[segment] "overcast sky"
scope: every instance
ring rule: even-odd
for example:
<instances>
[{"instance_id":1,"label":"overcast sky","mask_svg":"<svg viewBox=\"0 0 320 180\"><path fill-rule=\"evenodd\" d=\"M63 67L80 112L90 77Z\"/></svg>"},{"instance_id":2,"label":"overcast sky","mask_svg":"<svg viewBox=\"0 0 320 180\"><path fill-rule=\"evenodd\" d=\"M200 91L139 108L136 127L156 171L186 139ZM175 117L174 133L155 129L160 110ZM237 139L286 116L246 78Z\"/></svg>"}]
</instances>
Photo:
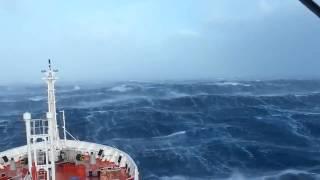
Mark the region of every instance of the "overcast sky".
<instances>
[{"instance_id":1,"label":"overcast sky","mask_svg":"<svg viewBox=\"0 0 320 180\"><path fill-rule=\"evenodd\" d=\"M66 81L140 80L151 80L237 78L243 79L280 78L320 78L320 20L296 0L89 0L84 1L78 0L0 0L0 83L27 82L38 82L41 76L40 70L46 67L47 59L51 58L56 66L60 71L59 77Z\"/></svg>"}]
</instances>

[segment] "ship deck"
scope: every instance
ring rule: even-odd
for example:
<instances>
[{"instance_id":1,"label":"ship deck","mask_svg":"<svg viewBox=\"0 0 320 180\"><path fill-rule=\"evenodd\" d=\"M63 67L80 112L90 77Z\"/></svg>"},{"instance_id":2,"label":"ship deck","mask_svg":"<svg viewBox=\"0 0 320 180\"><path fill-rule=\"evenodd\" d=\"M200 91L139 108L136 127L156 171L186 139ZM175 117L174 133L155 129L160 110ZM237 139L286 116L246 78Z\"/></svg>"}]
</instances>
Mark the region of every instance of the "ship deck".
<instances>
[{"instance_id":1,"label":"ship deck","mask_svg":"<svg viewBox=\"0 0 320 180\"><path fill-rule=\"evenodd\" d=\"M58 151L59 156L57 156L58 160L55 160L56 178L58 180L116 180L139 180L139 173L136 165L130 156L124 152L112 147L99 144L81 141L66 140L62 140L61 145L62 149ZM27 146L23 146L0 152L0 180L16 179L16 180L20 179L28 174L28 169ZM36 173L40 176L44 176L46 171ZM77 160L76 155L81 155L81 160ZM38 143L36 147L43 145ZM60 155L64 153L64 158ZM42 163L46 163L45 159ZM38 180L46 178L38 178ZM93 158L95 162L92 162Z\"/></svg>"},{"instance_id":2,"label":"ship deck","mask_svg":"<svg viewBox=\"0 0 320 180\"><path fill-rule=\"evenodd\" d=\"M114 163L106 161L104 163L101 159L97 159L94 165L90 164L89 160L90 159L86 158L87 160L82 161L78 163L66 162L62 162L56 163L56 179L61 180L115 180L113 179L122 180L128 180L132 179L125 168L120 167ZM25 177L28 173L28 166L20 162L17 162L15 171L10 170L10 166L6 166L2 169L0 169L0 180L21 179L21 177ZM38 174L37 179L46 179L46 172L44 171Z\"/></svg>"},{"instance_id":3,"label":"ship deck","mask_svg":"<svg viewBox=\"0 0 320 180\"><path fill-rule=\"evenodd\" d=\"M56 178L60 180L111 180L115 179L120 180L125 180L130 179L130 177L127 172L125 168L121 168L113 163L109 162L102 162L101 160L97 160L96 164L94 165L89 165L91 164L87 161L76 165L75 163L66 163L58 164L56 169L57 175L56 173Z\"/></svg>"}]
</instances>

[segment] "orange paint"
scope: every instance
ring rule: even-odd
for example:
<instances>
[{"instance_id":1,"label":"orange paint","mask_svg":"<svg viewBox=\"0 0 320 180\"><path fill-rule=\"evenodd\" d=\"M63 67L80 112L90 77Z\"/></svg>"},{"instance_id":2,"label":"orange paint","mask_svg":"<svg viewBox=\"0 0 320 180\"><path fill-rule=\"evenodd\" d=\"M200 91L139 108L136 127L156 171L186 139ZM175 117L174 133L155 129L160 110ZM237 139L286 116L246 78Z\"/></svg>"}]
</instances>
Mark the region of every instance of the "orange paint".
<instances>
[{"instance_id":1,"label":"orange paint","mask_svg":"<svg viewBox=\"0 0 320 180\"><path fill-rule=\"evenodd\" d=\"M32 174L32 178L33 180L37 180L37 173L35 164L33 161L32 166L32 170L31 168Z\"/></svg>"}]
</instances>

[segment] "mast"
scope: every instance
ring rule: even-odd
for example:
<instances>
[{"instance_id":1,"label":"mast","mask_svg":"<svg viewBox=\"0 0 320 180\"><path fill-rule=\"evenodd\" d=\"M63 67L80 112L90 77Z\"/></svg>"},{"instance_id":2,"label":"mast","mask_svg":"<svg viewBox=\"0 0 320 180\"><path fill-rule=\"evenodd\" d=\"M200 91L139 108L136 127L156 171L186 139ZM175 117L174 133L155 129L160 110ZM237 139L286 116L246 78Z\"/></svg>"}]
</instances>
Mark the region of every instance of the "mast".
<instances>
[{"instance_id":1,"label":"mast","mask_svg":"<svg viewBox=\"0 0 320 180\"><path fill-rule=\"evenodd\" d=\"M27 141L28 161L28 170L34 180L47 179L56 180L56 170L55 164L57 157L57 149L60 149L60 141L58 128L57 121L56 104L55 95L55 81L58 79L54 76L57 71L52 69L50 58L48 64L48 69L41 72L45 73L45 77L42 79L46 80L47 85L48 101L48 111L45 119L32 119L29 112L24 113L23 118L25 122L26 130Z\"/></svg>"},{"instance_id":2,"label":"mast","mask_svg":"<svg viewBox=\"0 0 320 180\"><path fill-rule=\"evenodd\" d=\"M55 88L55 83L57 79L55 75L56 71L57 72L59 71L52 68L51 60L49 58L48 63L48 68L49 69L41 71L45 74L45 77L43 79L46 81L47 85L48 106L48 112L52 114L52 121L51 125L49 125L50 132L52 133L53 143L54 144L58 145L60 139L59 134L57 122L57 112L56 107Z\"/></svg>"}]
</instances>

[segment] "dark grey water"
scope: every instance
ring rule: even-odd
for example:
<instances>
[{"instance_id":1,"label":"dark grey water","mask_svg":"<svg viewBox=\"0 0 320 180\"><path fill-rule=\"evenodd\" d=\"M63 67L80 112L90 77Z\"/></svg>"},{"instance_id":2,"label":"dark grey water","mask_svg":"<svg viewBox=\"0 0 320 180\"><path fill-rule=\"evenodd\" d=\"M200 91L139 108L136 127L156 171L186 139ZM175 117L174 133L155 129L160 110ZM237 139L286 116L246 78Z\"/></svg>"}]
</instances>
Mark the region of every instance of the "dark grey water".
<instances>
[{"instance_id":1,"label":"dark grey water","mask_svg":"<svg viewBox=\"0 0 320 180\"><path fill-rule=\"evenodd\" d=\"M223 81L203 82L169 82L157 83L123 82L93 86L58 86L58 106L66 110L67 124L69 131L79 139L115 146L129 153L136 161L139 167L143 178L148 180L157 179L229 179L302 180L320 179L320 81L292 80L281 80L277 81L252 81L230 82ZM44 116L46 105L45 87L0 87L0 150L6 149L25 144L25 131L21 116L23 112L28 111L33 112L36 117Z\"/></svg>"}]
</instances>

